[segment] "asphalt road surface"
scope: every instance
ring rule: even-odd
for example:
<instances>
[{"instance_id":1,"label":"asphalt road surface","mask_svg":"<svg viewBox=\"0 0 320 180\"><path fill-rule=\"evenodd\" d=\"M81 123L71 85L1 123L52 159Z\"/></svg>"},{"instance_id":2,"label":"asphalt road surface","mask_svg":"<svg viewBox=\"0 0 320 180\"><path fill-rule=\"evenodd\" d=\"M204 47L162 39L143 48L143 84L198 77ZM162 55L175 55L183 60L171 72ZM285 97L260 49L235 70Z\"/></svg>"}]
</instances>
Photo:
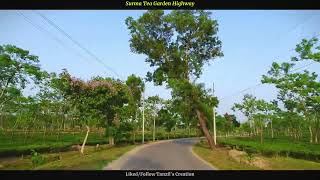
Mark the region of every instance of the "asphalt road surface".
<instances>
[{"instance_id":1,"label":"asphalt road surface","mask_svg":"<svg viewBox=\"0 0 320 180\"><path fill-rule=\"evenodd\" d=\"M119 159L112 162L104 169L108 170L214 170L214 168L204 161L192 153L192 145L199 141L199 138L186 138L182 139L178 139L153 143L140 146L119 158Z\"/></svg>"}]
</instances>

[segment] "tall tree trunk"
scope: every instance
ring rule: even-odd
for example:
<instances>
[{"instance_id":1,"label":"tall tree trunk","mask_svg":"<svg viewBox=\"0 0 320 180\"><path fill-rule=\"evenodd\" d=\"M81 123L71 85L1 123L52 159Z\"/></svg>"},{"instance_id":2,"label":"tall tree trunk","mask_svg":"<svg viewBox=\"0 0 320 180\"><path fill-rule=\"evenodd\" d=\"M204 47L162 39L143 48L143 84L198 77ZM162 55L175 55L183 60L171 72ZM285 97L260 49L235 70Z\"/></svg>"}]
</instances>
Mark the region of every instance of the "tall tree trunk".
<instances>
[{"instance_id":1,"label":"tall tree trunk","mask_svg":"<svg viewBox=\"0 0 320 180\"><path fill-rule=\"evenodd\" d=\"M57 133L56 140L59 141L60 133L60 129L58 125Z\"/></svg>"},{"instance_id":2,"label":"tall tree trunk","mask_svg":"<svg viewBox=\"0 0 320 180\"><path fill-rule=\"evenodd\" d=\"M253 129L252 131L253 127L252 122L250 116L249 118L249 127L250 129L249 136L253 136Z\"/></svg>"},{"instance_id":3,"label":"tall tree trunk","mask_svg":"<svg viewBox=\"0 0 320 180\"><path fill-rule=\"evenodd\" d=\"M315 126L314 137L314 143L318 143L318 130Z\"/></svg>"},{"instance_id":4,"label":"tall tree trunk","mask_svg":"<svg viewBox=\"0 0 320 180\"><path fill-rule=\"evenodd\" d=\"M114 137L113 136L109 136L109 145L113 146L114 144Z\"/></svg>"},{"instance_id":5,"label":"tall tree trunk","mask_svg":"<svg viewBox=\"0 0 320 180\"><path fill-rule=\"evenodd\" d=\"M81 147L81 150L80 151L82 155L84 152L85 145L90 131L90 128L87 126L86 125L87 131L85 138Z\"/></svg>"},{"instance_id":6,"label":"tall tree trunk","mask_svg":"<svg viewBox=\"0 0 320 180\"><path fill-rule=\"evenodd\" d=\"M12 131L11 138L11 143L14 143L13 138L14 140L14 135L16 134L14 134L16 126L18 123L18 119L17 119L14 124L11 130Z\"/></svg>"},{"instance_id":7,"label":"tall tree trunk","mask_svg":"<svg viewBox=\"0 0 320 180\"><path fill-rule=\"evenodd\" d=\"M13 141L14 133L14 129L12 129L11 132L11 143L15 142Z\"/></svg>"},{"instance_id":8,"label":"tall tree trunk","mask_svg":"<svg viewBox=\"0 0 320 180\"><path fill-rule=\"evenodd\" d=\"M263 125L261 125L260 134L260 142L262 145L263 141Z\"/></svg>"},{"instance_id":9,"label":"tall tree trunk","mask_svg":"<svg viewBox=\"0 0 320 180\"><path fill-rule=\"evenodd\" d=\"M310 143L313 143L313 135L311 126L309 126L310 139Z\"/></svg>"},{"instance_id":10,"label":"tall tree trunk","mask_svg":"<svg viewBox=\"0 0 320 180\"><path fill-rule=\"evenodd\" d=\"M63 130L64 132L66 128L66 124L64 119L63 121Z\"/></svg>"},{"instance_id":11,"label":"tall tree trunk","mask_svg":"<svg viewBox=\"0 0 320 180\"><path fill-rule=\"evenodd\" d=\"M109 145L113 146L114 144L114 137L113 136L109 136Z\"/></svg>"},{"instance_id":12,"label":"tall tree trunk","mask_svg":"<svg viewBox=\"0 0 320 180\"><path fill-rule=\"evenodd\" d=\"M207 128L206 125L207 120L203 113L204 112L202 112L197 109L196 111L202 130L206 137L209 145L211 149L214 149L214 144L212 136L211 137L210 133Z\"/></svg>"},{"instance_id":13,"label":"tall tree trunk","mask_svg":"<svg viewBox=\"0 0 320 180\"><path fill-rule=\"evenodd\" d=\"M315 143L318 143L319 129L319 121L318 118L317 120L315 116L315 129L314 127L315 131L314 133L315 139Z\"/></svg>"},{"instance_id":14,"label":"tall tree trunk","mask_svg":"<svg viewBox=\"0 0 320 180\"><path fill-rule=\"evenodd\" d=\"M272 140L274 137L273 124L271 119L271 134Z\"/></svg>"},{"instance_id":15,"label":"tall tree trunk","mask_svg":"<svg viewBox=\"0 0 320 180\"><path fill-rule=\"evenodd\" d=\"M43 142L45 142L46 130L46 126L44 124L43 129Z\"/></svg>"},{"instance_id":16,"label":"tall tree trunk","mask_svg":"<svg viewBox=\"0 0 320 180\"><path fill-rule=\"evenodd\" d=\"M0 112L0 129L2 129L4 127L3 122L3 117L1 111Z\"/></svg>"},{"instance_id":17,"label":"tall tree trunk","mask_svg":"<svg viewBox=\"0 0 320 180\"><path fill-rule=\"evenodd\" d=\"M133 131L133 144L135 144L135 131Z\"/></svg>"},{"instance_id":18,"label":"tall tree trunk","mask_svg":"<svg viewBox=\"0 0 320 180\"><path fill-rule=\"evenodd\" d=\"M28 133L27 128L24 128L24 142L25 144L27 139Z\"/></svg>"}]
</instances>

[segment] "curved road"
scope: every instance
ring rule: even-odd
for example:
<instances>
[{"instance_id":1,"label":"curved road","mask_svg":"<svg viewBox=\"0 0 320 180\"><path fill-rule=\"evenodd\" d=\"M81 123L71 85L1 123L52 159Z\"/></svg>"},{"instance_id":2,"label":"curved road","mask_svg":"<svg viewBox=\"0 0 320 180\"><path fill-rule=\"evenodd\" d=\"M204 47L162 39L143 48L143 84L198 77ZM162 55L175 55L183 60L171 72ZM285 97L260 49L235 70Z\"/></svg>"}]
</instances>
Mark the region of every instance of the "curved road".
<instances>
[{"instance_id":1,"label":"curved road","mask_svg":"<svg viewBox=\"0 0 320 180\"><path fill-rule=\"evenodd\" d=\"M104 169L108 170L213 170L214 168L204 161L192 153L192 145L199 141L199 138L186 138L182 139L178 139L158 142L139 146L121 157L119 159L112 162Z\"/></svg>"}]
</instances>

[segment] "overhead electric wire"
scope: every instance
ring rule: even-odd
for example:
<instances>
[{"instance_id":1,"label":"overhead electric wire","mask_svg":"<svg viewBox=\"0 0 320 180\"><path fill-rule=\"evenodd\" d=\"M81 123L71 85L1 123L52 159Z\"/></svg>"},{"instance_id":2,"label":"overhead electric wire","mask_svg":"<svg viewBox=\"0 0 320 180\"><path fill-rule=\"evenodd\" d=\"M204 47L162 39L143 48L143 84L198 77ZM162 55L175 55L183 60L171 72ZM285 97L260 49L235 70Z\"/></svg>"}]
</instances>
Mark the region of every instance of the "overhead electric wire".
<instances>
[{"instance_id":1,"label":"overhead electric wire","mask_svg":"<svg viewBox=\"0 0 320 180\"><path fill-rule=\"evenodd\" d=\"M47 30L33 22L32 23L32 19L30 19L30 18L26 16L22 13L18 11L17 14L24 18L25 22L26 21L33 26L38 30L44 33L49 35L49 37L57 42L62 46L67 49L72 51L78 56L84 59L86 59L86 57L85 57L76 51L75 49L71 48L68 46L61 40L52 34ZM86 60L85 62L87 63Z\"/></svg>"},{"instance_id":2,"label":"overhead electric wire","mask_svg":"<svg viewBox=\"0 0 320 180\"><path fill-rule=\"evenodd\" d=\"M244 89L232 94L233 95L227 96L221 99L222 100L224 100L242 93L247 91L251 89L254 89L264 84L262 83L261 82L257 84ZM300 26L302 25L300 24L304 24L315 16L315 14L313 14L311 15L306 18L300 23L296 24L287 34L292 32ZM309 66L315 63L316 62L312 62L308 64L301 67L295 69L289 72L294 72L298 70ZM281 38L277 38L280 39L284 36L279 37ZM317 37L320 35L315 36Z\"/></svg>"},{"instance_id":3,"label":"overhead electric wire","mask_svg":"<svg viewBox=\"0 0 320 180\"><path fill-rule=\"evenodd\" d=\"M94 60L101 64L107 69L113 73L119 78L122 79L122 77L112 68L107 65L96 55L91 51L85 47L80 43L76 40L69 34L58 25L50 19L43 14L37 11L33 11L37 14L44 20L49 24L56 29L62 34L70 40L81 49L84 51L94 59L92 60Z\"/></svg>"},{"instance_id":4,"label":"overhead electric wire","mask_svg":"<svg viewBox=\"0 0 320 180\"><path fill-rule=\"evenodd\" d=\"M300 26L305 24L311 20L313 18L319 14L311 14L311 15L304 18L301 22L296 24L291 28L290 27L291 31L290 29L286 34L289 34L294 31ZM280 37L276 38L277 40L281 40L284 36L278 36Z\"/></svg>"},{"instance_id":5,"label":"overhead electric wire","mask_svg":"<svg viewBox=\"0 0 320 180\"><path fill-rule=\"evenodd\" d=\"M255 85L242 90L231 95L223 98L221 99L224 100L237 95L247 91L251 89L254 89L262 85L263 85L263 83L259 83ZM315 63L316 62L313 62L309 63L305 65L295 69L291 71L288 72L292 72L290 73L295 72L301 69L309 66Z\"/></svg>"}]
</instances>

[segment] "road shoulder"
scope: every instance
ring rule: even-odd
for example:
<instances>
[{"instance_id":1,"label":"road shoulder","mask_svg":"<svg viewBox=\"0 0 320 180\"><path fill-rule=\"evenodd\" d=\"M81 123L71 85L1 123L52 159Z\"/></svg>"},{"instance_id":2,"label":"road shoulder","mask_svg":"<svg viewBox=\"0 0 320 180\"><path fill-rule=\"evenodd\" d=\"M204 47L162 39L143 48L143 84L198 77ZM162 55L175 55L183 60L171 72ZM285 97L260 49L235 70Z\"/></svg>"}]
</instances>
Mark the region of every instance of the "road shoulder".
<instances>
[{"instance_id":1,"label":"road shoulder","mask_svg":"<svg viewBox=\"0 0 320 180\"><path fill-rule=\"evenodd\" d=\"M206 161L197 154L195 153L193 149L195 145L194 145L190 147L190 150L193 155L198 159L210 167L214 170L220 170L218 168L214 166L210 163L207 161Z\"/></svg>"}]
</instances>

